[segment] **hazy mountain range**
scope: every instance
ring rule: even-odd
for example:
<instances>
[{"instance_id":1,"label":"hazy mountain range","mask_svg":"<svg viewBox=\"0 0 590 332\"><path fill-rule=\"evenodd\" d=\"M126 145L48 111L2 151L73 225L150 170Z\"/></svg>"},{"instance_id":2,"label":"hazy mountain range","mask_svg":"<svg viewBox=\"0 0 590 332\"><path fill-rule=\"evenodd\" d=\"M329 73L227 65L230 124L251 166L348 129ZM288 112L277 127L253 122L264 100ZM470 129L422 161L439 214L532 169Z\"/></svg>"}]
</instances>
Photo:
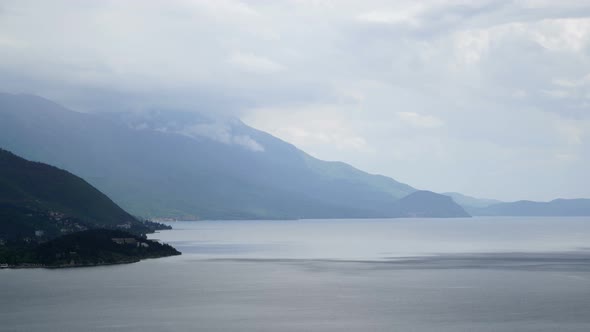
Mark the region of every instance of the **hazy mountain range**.
<instances>
[{"instance_id":1,"label":"hazy mountain range","mask_svg":"<svg viewBox=\"0 0 590 332\"><path fill-rule=\"evenodd\" d=\"M441 194L451 197L456 203L462 206L471 210L475 210L475 209L487 207L491 205L502 203L502 201L493 199L487 199L477 198L454 192L446 192Z\"/></svg>"},{"instance_id":2,"label":"hazy mountain range","mask_svg":"<svg viewBox=\"0 0 590 332\"><path fill-rule=\"evenodd\" d=\"M93 114L75 112L43 98L29 95L0 94L0 146L29 159L49 163L77 174L99 189L132 214L148 217L167 217L187 219L358 218L391 217L463 217L472 215L520 215L510 209L500 207L513 204L475 198L455 193L438 194L419 190L385 176L369 174L344 163L322 161L273 136L250 127L235 118L220 118L193 112L178 112L167 110L155 110L140 112L104 112ZM515 209L527 215L547 215L547 209L518 210L518 203ZM572 204L588 204L583 199Z\"/></svg>"},{"instance_id":3,"label":"hazy mountain range","mask_svg":"<svg viewBox=\"0 0 590 332\"><path fill-rule=\"evenodd\" d=\"M45 99L33 96L2 94L0 98L0 146L29 159L49 163L77 174L105 193L125 209L133 214L149 217L201 218L214 219L283 218L331 218L427 216L461 217L469 215L452 200L438 194L420 192L408 185L400 183L388 177L368 174L343 163L320 161L293 146L270 135L247 126L235 119L213 119L194 113L177 113L168 111L121 114L117 113L85 114L72 111Z\"/></svg>"},{"instance_id":4,"label":"hazy mountain range","mask_svg":"<svg viewBox=\"0 0 590 332\"><path fill-rule=\"evenodd\" d=\"M504 202L492 199L481 199L472 197L458 193L444 193L444 195L450 196L470 214L476 216L590 216L590 199L556 199L549 202L539 202L524 200L513 202Z\"/></svg>"},{"instance_id":5,"label":"hazy mountain range","mask_svg":"<svg viewBox=\"0 0 590 332\"><path fill-rule=\"evenodd\" d=\"M515 202L494 204L489 206L470 210L474 215L487 216L590 216L590 199L556 199L549 202L537 202L524 200Z\"/></svg>"}]
</instances>

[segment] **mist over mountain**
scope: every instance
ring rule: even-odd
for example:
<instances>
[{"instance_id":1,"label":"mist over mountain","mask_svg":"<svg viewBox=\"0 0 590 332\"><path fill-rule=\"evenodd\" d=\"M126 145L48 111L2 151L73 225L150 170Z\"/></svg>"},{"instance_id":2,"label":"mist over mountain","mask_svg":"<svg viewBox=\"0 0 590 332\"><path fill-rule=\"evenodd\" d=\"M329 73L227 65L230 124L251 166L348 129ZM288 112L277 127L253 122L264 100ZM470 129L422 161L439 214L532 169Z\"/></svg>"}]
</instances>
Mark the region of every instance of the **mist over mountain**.
<instances>
[{"instance_id":1,"label":"mist over mountain","mask_svg":"<svg viewBox=\"0 0 590 332\"><path fill-rule=\"evenodd\" d=\"M444 192L443 195L451 197L455 202L464 207L476 208L480 208L489 206L495 204L502 203L502 201L493 199L478 198L470 196L455 192Z\"/></svg>"},{"instance_id":2,"label":"mist over mountain","mask_svg":"<svg viewBox=\"0 0 590 332\"><path fill-rule=\"evenodd\" d=\"M477 215L481 209L495 204L503 203L502 201L493 199L479 198L474 197L455 192L446 192L441 194L451 198L471 215Z\"/></svg>"},{"instance_id":3,"label":"mist over mountain","mask_svg":"<svg viewBox=\"0 0 590 332\"><path fill-rule=\"evenodd\" d=\"M108 195L130 213L148 217L169 217L190 219L315 218L399 217L408 215L397 200L417 191L412 187L384 176L368 174L341 162L327 162L316 159L293 146L270 135L247 126L236 119L214 119L194 113L181 113L166 111L155 111L144 113L103 113L99 115L74 112L48 100L36 96L0 94L0 146L27 158L52 164L79 175ZM433 216L466 216L466 212L451 200L445 200L442 211L439 204L432 212L427 201L421 206L419 214Z\"/></svg>"}]
</instances>

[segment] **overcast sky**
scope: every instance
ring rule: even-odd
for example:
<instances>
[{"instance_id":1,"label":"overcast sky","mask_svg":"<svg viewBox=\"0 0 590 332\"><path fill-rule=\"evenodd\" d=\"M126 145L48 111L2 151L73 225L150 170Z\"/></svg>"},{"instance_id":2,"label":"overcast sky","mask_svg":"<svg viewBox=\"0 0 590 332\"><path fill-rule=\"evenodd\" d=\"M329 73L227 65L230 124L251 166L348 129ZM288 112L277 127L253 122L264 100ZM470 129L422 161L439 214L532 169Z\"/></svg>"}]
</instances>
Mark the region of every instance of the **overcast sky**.
<instances>
[{"instance_id":1,"label":"overcast sky","mask_svg":"<svg viewBox=\"0 0 590 332\"><path fill-rule=\"evenodd\" d=\"M324 160L342 160L366 171L387 175L416 187L440 192L451 191L503 200L590 197L590 1L320 1L233 1L229 0L193 1L55 1L0 0L0 91L38 94L82 111L137 109L163 107L237 115L247 124L269 132Z\"/></svg>"}]
</instances>

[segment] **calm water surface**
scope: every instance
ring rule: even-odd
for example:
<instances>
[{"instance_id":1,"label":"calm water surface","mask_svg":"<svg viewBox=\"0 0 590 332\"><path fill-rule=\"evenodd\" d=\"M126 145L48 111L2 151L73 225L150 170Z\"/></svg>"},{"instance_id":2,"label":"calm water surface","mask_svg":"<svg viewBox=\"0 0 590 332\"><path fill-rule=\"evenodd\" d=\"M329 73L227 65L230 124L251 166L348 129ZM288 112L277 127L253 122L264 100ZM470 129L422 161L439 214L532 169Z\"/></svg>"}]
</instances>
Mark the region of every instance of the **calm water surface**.
<instances>
[{"instance_id":1,"label":"calm water surface","mask_svg":"<svg viewBox=\"0 0 590 332\"><path fill-rule=\"evenodd\" d=\"M174 230L161 232L152 236L173 245L183 252L182 256L117 266L53 270L0 270L0 331L366 331L590 331L590 218L474 218L464 219L315 220L295 221L229 221L172 223Z\"/></svg>"}]
</instances>

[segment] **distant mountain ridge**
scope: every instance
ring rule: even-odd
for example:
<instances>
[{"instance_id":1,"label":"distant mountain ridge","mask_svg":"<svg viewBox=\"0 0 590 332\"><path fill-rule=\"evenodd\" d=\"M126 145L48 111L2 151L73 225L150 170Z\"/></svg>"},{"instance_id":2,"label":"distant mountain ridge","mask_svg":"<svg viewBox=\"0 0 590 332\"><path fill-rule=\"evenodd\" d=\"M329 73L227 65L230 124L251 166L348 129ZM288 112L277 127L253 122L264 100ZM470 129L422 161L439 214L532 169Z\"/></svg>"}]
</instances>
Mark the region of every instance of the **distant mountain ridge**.
<instances>
[{"instance_id":1,"label":"distant mountain ridge","mask_svg":"<svg viewBox=\"0 0 590 332\"><path fill-rule=\"evenodd\" d=\"M457 193L443 193L443 195L451 197L454 201L460 205L470 214L474 216L590 216L590 199L579 198L577 199L557 199L547 202L542 202L523 200L512 202L503 202L498 200L477 198Z\"/></svg>"},{"instance_id":2,"label":"distant mountain ridge","mask_svg":"<svg viewBox=\"0 0 590 332\"><path fill-rule=\"evenodd\" d=\"M455 192L446 192L441 194L452 198L457 203L465 208L480 208L489 206L495 204L503 203L502 201L493 199L477 198L459 193Z\"/></svg>"},{"instance_id":3,"label":"distant mountain ridge","mask_svg":"<svg viewBox=\"0 0 590 332\"><path fill-rule=\"evenodd\" d=\"M524 200L515 202L494 204L489 206L473 210L472 213L481 216L590 216L590 199L556 199L549 202L537 202Z\"/></svg>"},{"instance_id":4,"label":"distant mountain ridge","mask_svg":"<svg viewBox=\"0 0 590 332\"><path fill-rule=\"evenodd\" d=\"M401 217L408 215L400 205L400 199L413 193L417 190L387 177L368 174L343 163L322 161L310 156L293 146L270 135L247 126L238 120L219 122L196 114L165 112L126 114L87 114L75 112L38 96L0 94L0 146L33 160L41 161L61 167L81 176L131 213L148 217L173 217L181 219L249 219ZM451 200L441 200L434 211L425 200L418 213L435 217L466 216L465 211Z\"/></svg>"}]
</instances>

